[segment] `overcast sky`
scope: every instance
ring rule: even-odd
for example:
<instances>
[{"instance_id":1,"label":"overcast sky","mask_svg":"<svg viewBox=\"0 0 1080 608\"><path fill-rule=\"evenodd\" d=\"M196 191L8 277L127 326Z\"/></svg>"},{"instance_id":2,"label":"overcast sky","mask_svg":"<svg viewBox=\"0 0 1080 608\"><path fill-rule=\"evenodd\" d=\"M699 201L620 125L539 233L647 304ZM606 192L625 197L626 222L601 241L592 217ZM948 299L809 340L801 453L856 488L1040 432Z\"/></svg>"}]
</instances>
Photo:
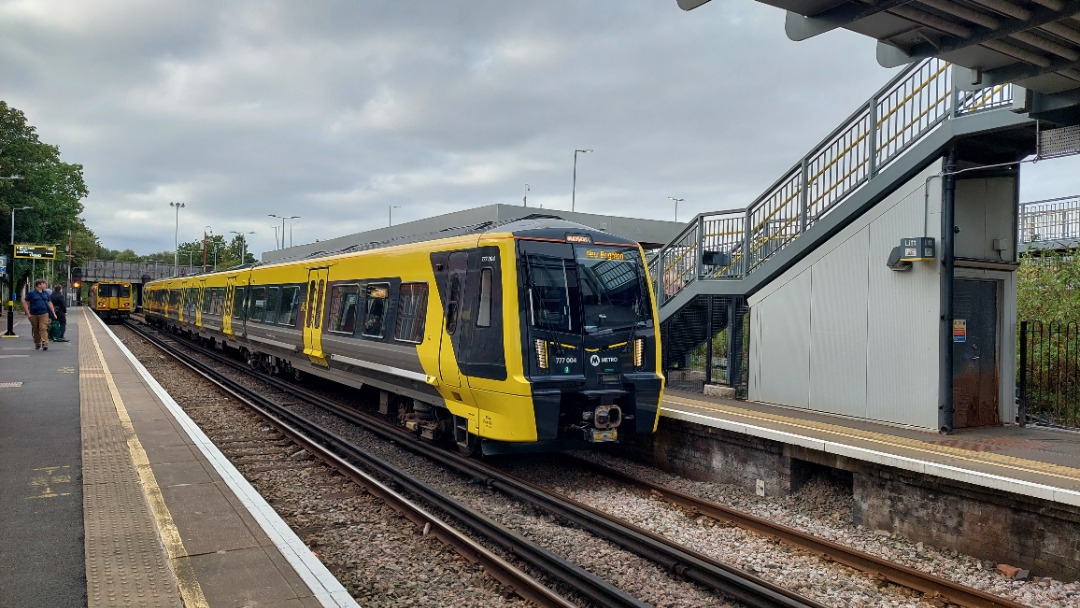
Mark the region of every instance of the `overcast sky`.
<instances>
[{"instance_id":1,"label":"overcast sky","mask_svg":"<svg viewBox=\"0 0 1080 608\"><path fill-rule=\"evenodd\" d=\"M746 206L897 72L877 66L874 40L839 30L799 44L785 38L783 12L750 0L719 0L687 13L673 0L355 0L296 2L261 0L138 2L131 0L0 0L0 97L23 112L45 142L59 146L63 161L83 164L90 195L85 201L85 221L107 248L147 253L172 250L177 218L169 201L186 203L179 213L179 241L198 241L207 225L215 234L252 231L250 251L274 249L281 222L266 215L302 216L291 225L292 242L300 244L386 226L392 205L394 224L493 203L521 204L528 183L528 205L563 210L571 206L574 149L595 150L577 157L576 210L653 219L675 219L670 195L682 199L678 219L688 221L695 213ZM1080 160L1074 157L1023 166L1021 201L1080 194Z\"/></svg>"}]
</instances>

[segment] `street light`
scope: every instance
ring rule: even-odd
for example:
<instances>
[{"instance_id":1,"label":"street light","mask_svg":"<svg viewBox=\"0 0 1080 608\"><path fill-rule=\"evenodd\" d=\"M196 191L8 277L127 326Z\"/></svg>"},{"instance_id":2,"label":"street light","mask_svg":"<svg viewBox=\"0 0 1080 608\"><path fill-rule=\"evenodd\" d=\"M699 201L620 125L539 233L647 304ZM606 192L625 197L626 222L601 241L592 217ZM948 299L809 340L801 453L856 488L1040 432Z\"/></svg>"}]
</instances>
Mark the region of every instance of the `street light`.
<instances>
[{"instance_id":1,"label":"street light","mask_svg":"<svg viewBox=\"0 0 1080 608\"><path fill-rule=\"evenodd\" d=\"M281 243L280 248L284 250L285 244L285 220L300 219L300 216L295 216L287 217L281 216L274 214L268 214L269 217L274 217L282 220L281 231Z\"/></svg>"},{"instance_id":2,"label":"street light","mask_svg":"<svg viewBox=\"0 0 1080 608\"><path fill-rule=\"evenodd\" d=\"M15 295L15 246L15 212L19 210L26 210L31 209L30 205L29 206L13 207L11 210L11 240L10 253L11 257L9 261L8 275L9 281L9 304L7 322L7 330L3 337L8 338L17 337L13 330L13 314ZM17 176L9 178L3 178L12 180L21 178Z\"/></svg>"},{"instance_id":3,"label":"street light","mask_svg":"<svg viewBox=\"0 0 1080 608\"><path fill-rule=\"evenodd\" d=\"M203 251L203 260L202 264L203 268L202 271L205 272L205 267L207 264L208 253L207 248L207 234L209 234L212 240L213 235L211 226L204 226Z\"/></svg>"},{"instance_id":4,"label":"street light","mask_svg":"<svg viewBox=\"0 0 1080 608\"><path fill-rule=\"evenodd\" d=\"M392 226L392 210L396 208L400 208L400 206L394 205L388 207L388 226Z\"/></svg>"},{"instance_id":5,"label":"street light","mask_svg":"<svg viewBox=\"0 0 1080 608\"><path fill-rule=\"evenodd\" d=\"M246 251L247 245L246 240L247 240L245 235L252 235L256 232L252 231L246 233L238 231L230 231L230 233L238 235L240 237L242 246L242 252L241 263L242 265L246 263Z\"/></svg>"},{"instance_id":6,"label":"street light","mask_svg":"<svg viewBox=\"0 0 1080 608\"><path fill-rule=\"evenodd\" d=\"M291 248L293 245L293 229L296 221L292 221L289 225L289 244ZM292 216L289 220L301 219L301 216Z\"/></svg>"},{"instance_id":7,"label":"street light","mask_svg":"<svg viewBox=\"0 0 1080 608\"><path fill-rule=\"evenodd\" d=\"M176 224L174 235L174 277L179 275L178 267L178 222L179 210L185 207L185 203L169 202L170 206L175 208Z\"/></svg>"},{"instance_id":8,"label":"street light","mask_svg":"<svg viewBox=\"0 0 1080 608\"><path fill-rule=\"evenodd\" d=\"M527 182L524 186L523 206L527 208L527 196L530 190L530 186Z\"/></svg>"},{"instance_id":9,"label":"street light","mask_svg":"<svg viewBox=\"0 0 1080 608\"><path fill-rule=\"evenodd\" d=\"M575 149L574 154L573 177L572 200L572 211L575 211L576 205L576 173L577 157L579 153L585 153L592 152L592 149Z\"/></svg>"},{"instance_id":10,"label":"street light","mask_svg":"<svg viewBox=\"0 0 1080 608\"><path fill-rule=\"evenodd\" d=\"M675 205L675 221L678 222L678 204L686 199L669 196L668 195L667 199L674 201Z\"/></svg>"}]
</instances>

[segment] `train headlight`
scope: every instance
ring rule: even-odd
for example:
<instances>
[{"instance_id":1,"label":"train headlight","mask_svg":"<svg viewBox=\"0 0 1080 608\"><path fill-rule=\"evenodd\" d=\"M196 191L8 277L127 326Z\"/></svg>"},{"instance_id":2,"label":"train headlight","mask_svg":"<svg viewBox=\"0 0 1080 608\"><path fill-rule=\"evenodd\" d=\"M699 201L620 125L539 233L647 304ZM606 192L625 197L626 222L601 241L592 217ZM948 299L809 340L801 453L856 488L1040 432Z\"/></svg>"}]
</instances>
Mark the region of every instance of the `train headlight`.
<instances>
[{"instance_id":1,"label":"train headlight","mask_svg":"<svg viewBox=\"0 0 1080 608\"><path fill-rule=\"evenodd\" d=\"M644 366L644 356L645 338L636 338L634 342L634 364L635 368L640 368Z\"/></svg>"},{"instance_id":2,"label":"train headlight","mask_svg":"<svg viewBox=\"0 0 1080 608\"><path fill-rule=\"evenodd\" d=\"M542 339L536 339L535 343L538 367L541 369L549 369L549 358L548 354L547 341Z\"/></svg>"}]
</instances>

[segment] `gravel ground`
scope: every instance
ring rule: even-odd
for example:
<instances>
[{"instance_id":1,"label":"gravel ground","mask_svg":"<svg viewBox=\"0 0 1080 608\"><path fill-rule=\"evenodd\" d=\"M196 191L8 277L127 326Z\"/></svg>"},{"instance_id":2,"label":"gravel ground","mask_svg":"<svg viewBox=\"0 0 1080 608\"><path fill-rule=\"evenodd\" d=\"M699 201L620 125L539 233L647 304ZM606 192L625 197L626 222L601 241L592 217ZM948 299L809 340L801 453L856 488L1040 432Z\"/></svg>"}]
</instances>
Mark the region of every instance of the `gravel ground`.
<instances>
[{"instance_id":1,"label":"gravel ground","mask_svg":"<svg viewBox=\"0 0 1080 608\"><path fill-rule=\"evenodd\" d=\"M357 491L351 483L323 466L250 473L255 462L272 460L269 456L233 462L238 468L350 592L360 605L367 608L485 606L510 608L530 605L472 564L443 546L438 540L423 535L422 530L372 496ZM264 424L233 399L222 395L213 385L123 328L115 330L134 354L200 427L218 444L268 433Z\"/></svg>"},{"instance_id":2,"label":"gravel ground","mask_svg":"<svg viewBox=\"0 0 1080 608\"><path fill-rule=\"evenodd\" d=\"M363 606L508 606L525 605L471 565L423 535L410 523L365 495L339 496L332 506L311 499L321 493L334 497L345 492L338 485L328 484L324 493L293 471L275 471L255 476L252 483L315 550ZM589 474L556 468L536 456L499 459L500 464L518 474L709 555L834 607L928 607L939 605L892 585L880 586L866 576L763 537L678 510L667 503ZM1027 582L1010 580L993 570L995 565L851 525L851 494L823 480L814 480L793 496L761 498L722 484L693 482L600 453L577 453L661 483L777 522L1033 606L1080 606L1080 585L1039 578ZM297 406L375 455L392 462L439 490L610 580L613 584L658 607L728 606L724 600L673 577L655 565L585 533L566 526L467 479L463 479L324 413ZM226 413L238 410L234 401L207 405L207 391L188 371L180 371L139 339L127 339L126 343L198 423L222 424Z\"/></svg>"},{"instance_id":3,"label":"gravel ground","mask_svg":"<svg viewBox=\"0 0 1080 608\"><path fill-rule=\"evenodd\" d=\"M895 536L852 524L852 498L849 491L823 478L815 478L791 496L763 498L726 484L693 481L665 473L653 468L603 454L583 451L574 454L699 497L791 527L818 537L874 554L880 557L1034 607L1080 607L1080 581L1064 582L1049 578L1036 577L1028 581L1011 580L997 571L995 563L981 560L949 550L941 550ZM618 487L594 476L581 473L577 479L563 471L553 474L526 462L513 464L513 472L551 487L587 504L614 513L632 522L714 555L802 593L806 585L817 585L824 579L807 577L816 567L793 549L789 558L768 557L768 546L775 546L775 542L731 526L718 534L733 538L721 548L708 540L701 529L726 527L707 518L684 514L681 522L670 518L671 509L660 501ZM856 596L848 597L856 588L842 590L834 606L909 606L932 605L918 602L916 598L902 599L904 592L898 590L896 598L888 598L890 588L882 589L878 603L859 603Z\"/></svg>"}]
</instances>

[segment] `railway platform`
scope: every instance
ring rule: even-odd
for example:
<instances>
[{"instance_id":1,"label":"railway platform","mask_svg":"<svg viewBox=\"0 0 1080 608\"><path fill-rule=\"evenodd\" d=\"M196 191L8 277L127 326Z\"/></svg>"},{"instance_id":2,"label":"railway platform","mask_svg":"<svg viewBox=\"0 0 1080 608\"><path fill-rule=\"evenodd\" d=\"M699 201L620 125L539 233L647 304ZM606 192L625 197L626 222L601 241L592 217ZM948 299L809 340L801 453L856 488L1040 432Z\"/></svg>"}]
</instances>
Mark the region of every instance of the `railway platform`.
<instances>
[{"instance_id":1,"label":"railway platform","mask_svg":"<svg viewBox=\"0 0 1080 608\"><path fill-rule=\"evenodd\" d=\"M90 310L80 307L68 309L67 343L51 343L46 351L35 350L25 318L16 319L15 336L0 339L0 522L0 607L67 606L111 607L124 606L263 606L303 608L357 606L348 593Z\"/></svg>"},{"instance_id":2,"label":"railway platform","mask_svg":"<svg viewBox=\"0 0 1080 608\"><path fill-rule=\"evenodd\" d=\"M1080 432L1036 426L1013 425L959 429L947 435L927 431L817 413L811 411L729 399L671 387L665 392L658 432L647 446L649 458L671 471L690 478L731 483L763 496L793 492L816 473L825 472L850 484L855 523L937 546L950 548L996 563L1007 563L1064 580L1080 580L1080 468Z\"/></svg>"},{"instance_id":3,"label":"railway platform","mask_svg":"<svg viewBox=\"0 0 1080 608\"><path fill-rule=\"evenodd\" d=\"M973 484L991 489L1021 494L1080 507L1080 432L1036 426L1015 425L959 429L948 435L795 409L705 395L675 389L665 393L662 416L834 455Z\"/></svg>"}]
</instances>

